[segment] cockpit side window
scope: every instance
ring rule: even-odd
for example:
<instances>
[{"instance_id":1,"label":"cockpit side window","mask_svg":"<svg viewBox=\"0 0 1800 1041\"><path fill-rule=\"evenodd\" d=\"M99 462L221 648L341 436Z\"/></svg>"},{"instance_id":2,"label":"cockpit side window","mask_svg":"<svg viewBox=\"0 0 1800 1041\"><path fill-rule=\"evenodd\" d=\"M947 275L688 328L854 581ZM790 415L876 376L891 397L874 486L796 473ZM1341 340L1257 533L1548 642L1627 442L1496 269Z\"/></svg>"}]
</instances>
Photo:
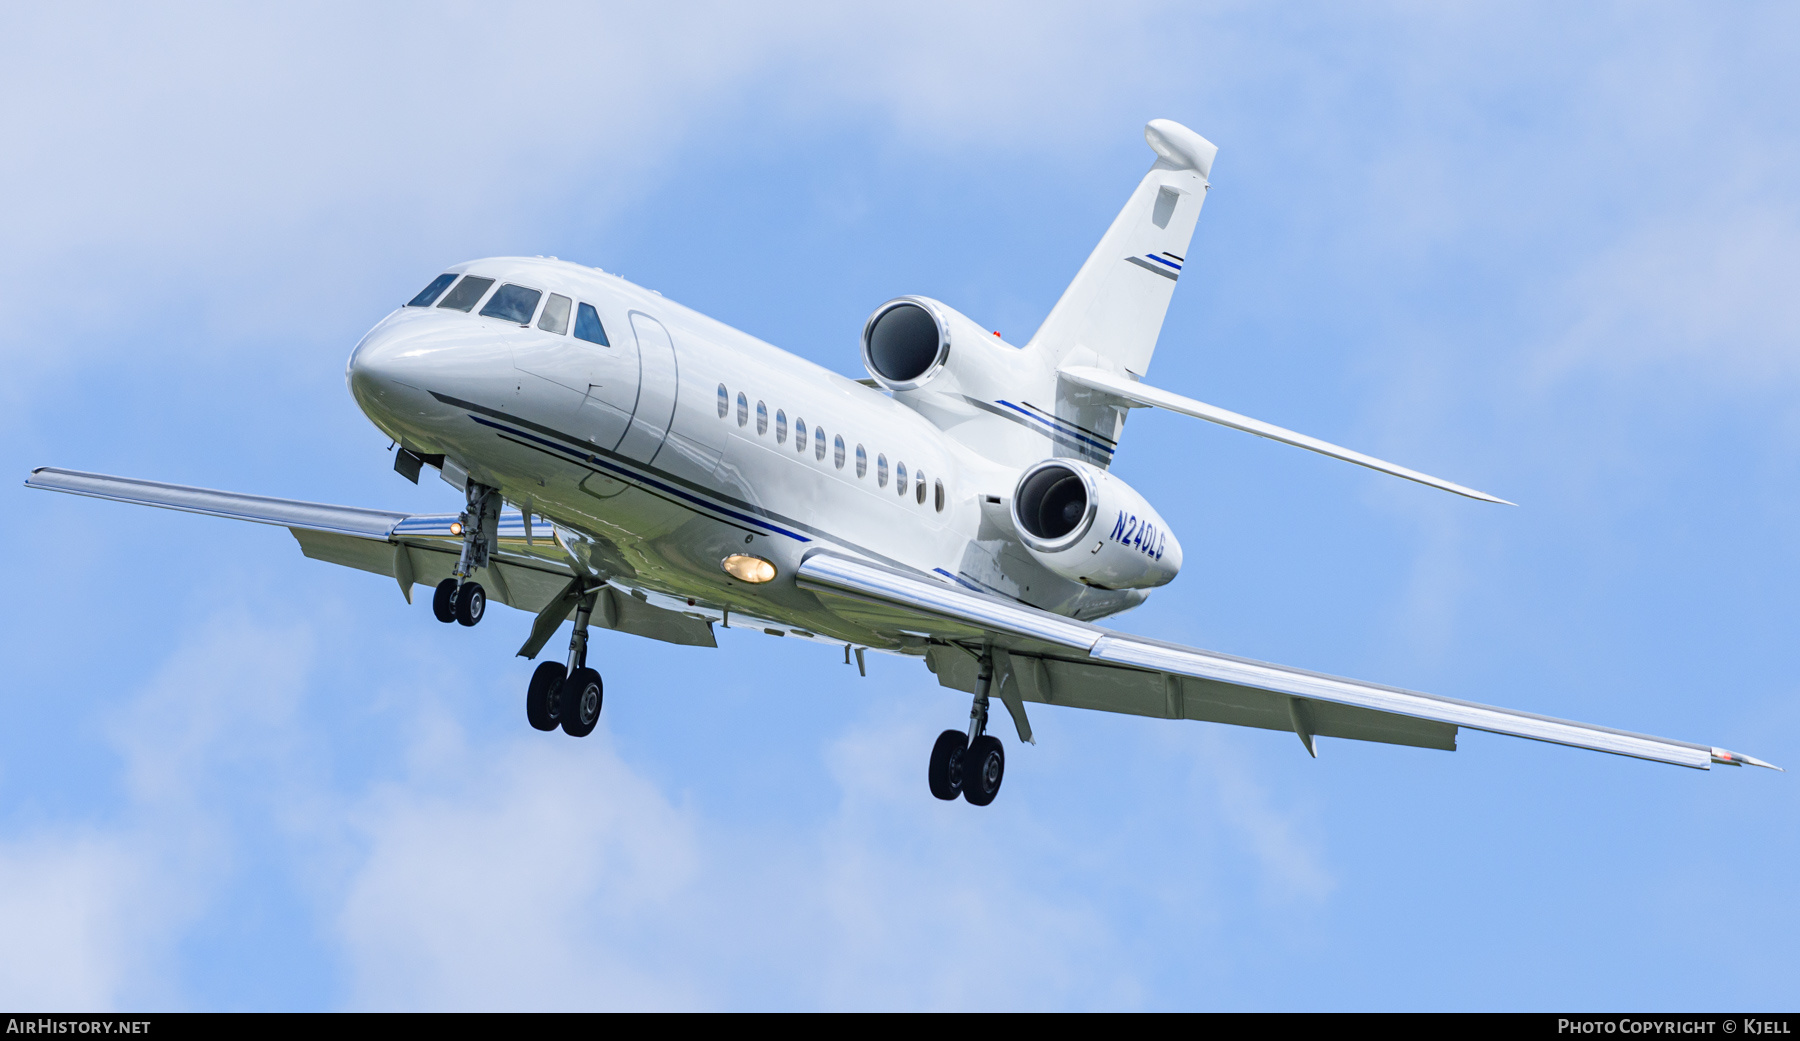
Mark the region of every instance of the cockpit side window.
<instances>
[{"instance_id":1,"label":"cockpit side window","mask_svg":"<svg viewBox=\"0 0 1800 1041\"><path fill-rule=\"evenodd\" d=\"M538 303L543 295L541 291L513 284L504 284L480 311L481 316L493 317L525 326L529 325Z\"/></svg>"},{"instance_id":2,"label":"cockpit side window","mask_svg":"<svg viewBox=\"0 0 1800 1041\"><path fill-rule=\"evenodd\" d=\"M494 279L466 275L437 306L466 312L470 311L494 283Z\"/></svg>"},{"instance_id":3,"label":"cockpit side window","mask_svg":"<svg viewBox=\"0 0 1800 1041\"><path fill-rule=\"evenodd\" d=\"M446 273L440 275L408 302L407 307L429 307L457 277L454 273Z\"/></svg>"},{"instance_id":4,"label":"cockpit side window","mask_svg":"<svg viewBox=\"0 0 1800 1041\"><path fill-rule=\"evenodd\" d=\"M581 303L578 309L574 335L578 338L603 346L611 347L596 310L591 304Z\"/></svg>"},{"instance_id":5,"label":"cockpit side window","mask_svg":"<svg viewBox=\"0 0 1800 1041\"><path fill-rule=\"evenodd\" d=\"M538 329L559 335L566 334L572 302L570 298L556 294L551 294L546 302L543 313L538 322Z\"/></svg>"}]
</instances>

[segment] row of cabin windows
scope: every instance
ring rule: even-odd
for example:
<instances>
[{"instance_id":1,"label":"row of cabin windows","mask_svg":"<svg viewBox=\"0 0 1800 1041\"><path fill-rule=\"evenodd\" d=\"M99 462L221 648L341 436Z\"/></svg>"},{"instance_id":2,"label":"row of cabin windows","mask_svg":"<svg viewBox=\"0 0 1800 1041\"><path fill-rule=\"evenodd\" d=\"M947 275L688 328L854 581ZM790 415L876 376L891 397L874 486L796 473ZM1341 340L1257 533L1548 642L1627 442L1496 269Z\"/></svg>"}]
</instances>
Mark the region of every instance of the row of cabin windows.
<instances>
[{"instance_id":1,"label":"row of cabin windows","mask_svg":"<svg viewBox=\"0 0 1800 1041\"><path fill-rule=\"evenodd\" d=\"M827 433L820 426L809 429L803 418L796 417L793 426L793 439L796 452L806 454L809 444L815 459L823 462L829 450L836 469L842 470L846 465L849 450L841 433L827 441ZM925 504L930 484L936 511L942 512L946 504L946 493L942 480L930 481L922 470L910 475L904 462L896 462L892 471L897 494L903 498L911 492L918 504ZM734 399L737 426L744 427L750 422L751 409L747 395L740 391ZM726 385L722 383L718 387L717 413L720 419L728 418L733 409L733 399ZM789 422L785 411L777 409L774 416L775 438L777 444L786 444L789 434ZM858 479L867 477L870 457L861 443L854 447L855 474ZM756 434L762 436L768 432L770 417L766 404L760 400L755 403ZM876 481L878 487L886 488L889 482L889 462L884 453L876 456Z\"/></svg>"},{"instance_id":2,"label":"row of cabin windows","mask_svg":"<svg viewBox=\"0 0 1800 1041\"><path fill-rule=\"evenodd\" d=\"M425 308L430 306L468 312L485 296L496 280L467 274L458 281L454 273L445 273L435 279L405 306ZM481 315L513 322L523 327L529 327L543 293L536 289L509 283L502 285L479 311ZM573 301L569 297L553 293L548 296L537 322L538 329L557 335L567 335ZM574 335L578 338L602 346L611 346L594 305L583 302L574 307Z\"/></svg>"}]
</instances>

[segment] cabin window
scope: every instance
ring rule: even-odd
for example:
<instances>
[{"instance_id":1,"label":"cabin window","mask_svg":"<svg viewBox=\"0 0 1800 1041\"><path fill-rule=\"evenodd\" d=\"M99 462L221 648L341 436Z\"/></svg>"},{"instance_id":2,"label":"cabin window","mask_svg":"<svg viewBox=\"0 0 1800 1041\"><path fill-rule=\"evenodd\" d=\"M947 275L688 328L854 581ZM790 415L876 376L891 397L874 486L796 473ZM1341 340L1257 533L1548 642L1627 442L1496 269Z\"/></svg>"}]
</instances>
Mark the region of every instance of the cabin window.
<instances>
[{"instance_id":1,"label":"cabin window","mask_svg":"<svg viewBox=\"0 0 1800 1041\"><path fill-rule=\"evenodd\" d=\"M855 451L856 467L856 475L859 479L866 476L868 465L868 458L864 446L859 443L856 447Z\"/></svg>"},{"instance_id":2,"label":"cabin window","mask_svg":"<svg viewBox=\"0 0 1800 1041\"><path fill-rule=\"evenodd\" d=\"M797 452L804 454L808 443L808 429L803 419L796 417L795 426L795 442Z\"/></svg>"},{"instance_id":3,"label":"cabin window","mask_svg":"<svg viewBox=\"0 0 1800 1041\"><path fill-rule=\"evenodd\" d=\"M888 464L885 454L879 454L877 458L877 479L878 487L885 488L888 482Z\"/></svg>"},{"instance_id":4,"label":"cabin window","mask_svg":"<svg viewBox=\"0 0 1800 1041\"><path fill-rule=\"evenodd\" d=\"M785 444L788 432L788 421L784 410L777 410L776 415L776 439L778 444Z\"/></svg>"},{"instance_id":5,"label":"cabin window","mask_svg":"<svg viewBox=\"0 0 1800 1041\"><path fill-rule=\"evenodd\" d=\"M454 273L446 273L440 275L408 302L407 307L429 307L457 277Z\"/></svg>"},{"instance_id":6,"label":"cabin window","mask_svg":"<svg viewBox=\"0 0 1800 1041\"><path fill-rule=\"evenodd\" d=\"M720 383L717 390L717 410L719 418L724 419L730 411L730 397L726 384Z\"/></svg>"},{"instance_id":7,"label":"cabin window","mask_svg":"<svg viewBox=\"0 0 1800 1041\"><path fill-rule=\"evenodd\" d=\"M916 502L921 505L925 503L927 495L927 482L926 475L921 471L915 475Z\"/></svg>"},{"instance_id":8,"label":"cabin window","mask_svg":"<svg viewBox=\"0 0 1800 1041\"><path fill-rule=\"evenodd\" d=\"M845 466L846 460L846 445L844 440L840 434L834 440L833 447L835 468L841 469ZM866 462L862 465L866 466Z\"/></svg>"},{"instance_id":9,"label":"cabin window","mask_svg":"<svg viewBox=\"0 0 1800 1041\"><path fill-rule=\"evenodd\" d=\"M538 290L512 284L504 284L480 311L481 316L493 317L525 326L529 325L543 294Z\"/></svg>"},{"instance_id":10,"label":"cabin window","mask_svg":"<svg viewBox=\"0 0 1800 1041\"><path fill-rule=\"evenodd\" d=\"M897 492L902 498L906 495L908 487L908 472L904 462L897 462L895 468L895 481Z\"/></svg>"},{"instance_id":11,"label":"cabin window","mask_svg":"<svg viewBox=\"0 0 1800 1041\"><path fill-rule=\"evenodd\" d=\"M494 279L471 276L465 276L437 306L443 308L469 312L494 283Z\"/></svg>"},{"instance_id":12,"label":"cabin window","mask_svg":"<svg viewBox=\"0 0 1800 1041\"><path fill-rule=\"evenodd\" d=\"M816 427L814 431L815 441L815 459L821 461L825 458L827 447L824 432ZM842 466L841 438L838 453L838 466Z\"/></svg>"},{"instance_id":13,"label":"cabin window","mask_svg":"<svg viewBox=\"0 0 1800 1041\"><path fill-rule=\"evenodd\" d=\"M756 426L757 434L761 435L767 432L769 419L768 412L765 403L759 400L756 406L756 411L757 419Z\"/></svg>"},{"instance_id":14,"label":"cabin window","mask_svg":"<svg viewBox=\"0 0 1800 1041\"><path fill-rule=\"evenodd\" d=\"M538 329L562 336L567 333L572 302L570 298L556 294L550 294L538 323Z\"/></svg>"},{"instance_id":15,"label":"cabin window","mask_svg":"<svg viewBox=\"0 0 1800 1041\"><path fill-rule=\"evenodd\" d=\"M611 347L596 309L588 303L581 303L578 308L574 335L578 338L603 346Z\"/></svg>"},{"instance_id":16,"label":"cabin window","mask_svg":"<svg viewBox=\"0 0 1800 1041\"><path fill-rule=\"evenodd\" d=\"M737 423L741 428L747 424L749 411L747 398L745 394L741 392L737 396L736 400L737 406Z\"/></svg>"},{"instance_id":17,"label":"cabin window","mask_svg":"<svg viewBox=\"0 0 1800 1041\"><path fill-rule=\"evenodd\" d=\"M940 513L944 510L946 502L946 495L944 486L942 480L937 480L934 485L935 493L935 510Z\"/></svg>"}]
</instances>

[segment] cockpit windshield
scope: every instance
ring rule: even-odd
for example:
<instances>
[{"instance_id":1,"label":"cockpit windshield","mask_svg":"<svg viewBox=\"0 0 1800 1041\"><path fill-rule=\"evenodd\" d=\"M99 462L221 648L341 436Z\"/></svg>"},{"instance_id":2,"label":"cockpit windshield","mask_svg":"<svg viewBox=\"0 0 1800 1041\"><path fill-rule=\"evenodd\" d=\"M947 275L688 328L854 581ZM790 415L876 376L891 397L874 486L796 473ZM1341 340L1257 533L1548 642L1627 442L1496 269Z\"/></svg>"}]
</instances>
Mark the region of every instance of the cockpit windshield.
<instances>
[{"instance_id":1,"label":"cockpit windshield","mask_svg":"<svg viewBox=\"0 0 1800 1041\"><path fill-rule=\"evenodd\" d=\"M529 324L542 295L541 291L512 284L504 284L480 312L484 316L497 318L523 325Z\"/></svg>"},{"instance_id":2,"label":"cockpit windshield","mask_svg":"<svg viewBox=\"0 0 1800 1041\"><path fill-rule=\"evenodd\" d=\"M454 273L446 273L440 275L408 302L407 307L429 307L457 277Z\"/></svg>"},{"instance_id":3,"label":"cockpit windshield","mask_svg":"<svg viewBox=\"0 0 1800 1041\"><path fill-rule=\"evenodd\" d=\"M596 309L591 305L584 302L579 305L577 313L576 326L574 335L578 338L604 346L610 346Z\"/></svg>"},{"instance_id":4,"label":"cockpit windshield","mask_svg":"<svg viewBox=\"0 0 1800 1041\"><path fill-rule=\"evenodd\" d=\"M467 276L461 280L437 306L466 312L470 311L473 307L493 284L495 279Z\"/></svg>"}]
</instances>

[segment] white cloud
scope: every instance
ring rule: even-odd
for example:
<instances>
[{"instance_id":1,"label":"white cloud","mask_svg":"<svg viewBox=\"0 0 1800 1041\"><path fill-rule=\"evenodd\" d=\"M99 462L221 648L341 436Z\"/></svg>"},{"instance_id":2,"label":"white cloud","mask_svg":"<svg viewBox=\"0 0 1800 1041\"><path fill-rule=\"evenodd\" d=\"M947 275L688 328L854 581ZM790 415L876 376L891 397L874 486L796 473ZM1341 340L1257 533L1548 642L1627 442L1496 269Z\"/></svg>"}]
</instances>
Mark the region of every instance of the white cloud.
<instances>
[{"instance_id":1,"label":"white cloud","mask_svg":"<svg viewBox=\"0 0 1800 1041\"><path fill-rule=\"evenodd\" d=\"M106 800L119 816L112 824L48 824L0 844L0 1001L19 1007L89 1009L177 1001L182 985L172 957L185 932L206 911L210 893L229 878L245 797L257 817L294 794L294 722L309 654L306 631L253 626L228 611L216 616L169 656L143 690L133 697L90 695L82 718L112 720L108 726L124 775L123 806Z\"/></svg>"},{"instance_id":2,"label":"white cloud","mask_svg":"<svg viewBox=\"0 0 1800 1041\"><path fill-rule=\"evenodd\" d=\"M1683 386L1761 392L1775 379L1787 383L1800 374L1800 293L1800 214L1788 203L1762 198L1758 192L1732 208L1699 213L1677 213L1637 229L1581 267L1568 290L1575 314L1567 329L1547 346L1540 360L1539 379L1553 380L1593 366L1613 371L1674 371Z\"/></svg>"},{"instance_id":3,"label":"white cloud","mask_svg":"<svg viewBox=\"0 0 1800 1041\"><path fill-rule=\"evenodd\" d=\"M14 1009L68 1010L105 1008L114 1005L130 974L144 967L141 956L144 939L131 907L144 894L133 848L119 836L88 833L75 829L0 843L0 1002Z\"/></svg>"},{"instance_id":4,"label":"white cloud","mask_svg":"<svg viewBox=\"0 0 1800 1041\"><path fill-rule=\"evenodd\" d=\"M442 748L434 764L360 798L350 815L366 853L350 881L337 917L353 979L351 1004L372 1008L517 1009L691 1008L705 996L679 964L657 965L655 955L670 927L686 932L695 925L684 905L698 869L697 822L621 762L602 733L587 741L516 741L499 746Z\"/></svg>"}]
</instances>

